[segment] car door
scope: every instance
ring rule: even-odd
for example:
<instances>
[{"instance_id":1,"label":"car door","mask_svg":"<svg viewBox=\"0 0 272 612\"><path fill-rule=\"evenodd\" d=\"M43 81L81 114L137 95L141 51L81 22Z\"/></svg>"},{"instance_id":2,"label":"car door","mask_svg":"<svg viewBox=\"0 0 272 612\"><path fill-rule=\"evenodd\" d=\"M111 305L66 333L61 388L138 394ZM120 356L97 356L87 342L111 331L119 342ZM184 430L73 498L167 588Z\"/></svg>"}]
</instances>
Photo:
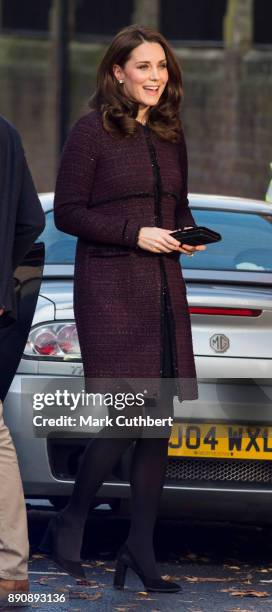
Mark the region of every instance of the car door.
<instances>
[{"instance_id":1,"label":"car door","mask_svg":"<svg viewBox=\"0 0 272 612\"><path fill-rule=\"evenodd\" d=\"M43 271L45 250L43 241L35 244L25 258L22 264L16 268L14 275L15 291L17 307L17 319L7 323L0 331L0 398L4 400L21 359L31 326L39 293Z\"/></svg>"}]
</instances>

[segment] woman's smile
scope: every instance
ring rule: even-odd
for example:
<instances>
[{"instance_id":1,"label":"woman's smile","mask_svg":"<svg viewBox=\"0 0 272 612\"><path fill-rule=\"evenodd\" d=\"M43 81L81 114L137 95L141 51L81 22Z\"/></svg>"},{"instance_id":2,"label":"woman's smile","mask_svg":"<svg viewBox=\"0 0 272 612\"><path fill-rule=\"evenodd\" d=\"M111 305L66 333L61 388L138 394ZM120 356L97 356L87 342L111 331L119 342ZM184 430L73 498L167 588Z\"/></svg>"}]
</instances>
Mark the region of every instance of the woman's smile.
<instances>
[{"instance_id":1,"label":"woman's smile","mask_svg":"<svg viewBox=\"0 0 272 612\"><path fill-rule=\"evenodd\" d=\"M157 95L159 92L159 86L143 86L143 89L148 93L146 94L154 96Z\"/></svg>"}]
</instances>

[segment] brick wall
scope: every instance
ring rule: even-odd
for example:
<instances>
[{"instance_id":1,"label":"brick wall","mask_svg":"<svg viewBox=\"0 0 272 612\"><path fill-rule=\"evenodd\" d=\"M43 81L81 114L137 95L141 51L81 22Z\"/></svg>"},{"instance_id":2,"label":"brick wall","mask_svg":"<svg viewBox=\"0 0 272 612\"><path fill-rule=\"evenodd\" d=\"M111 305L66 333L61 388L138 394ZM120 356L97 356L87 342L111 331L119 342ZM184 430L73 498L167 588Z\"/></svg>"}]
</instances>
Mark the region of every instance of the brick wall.
<instances>
[{"instance_id":1,"label":"brick wall","mask_svg":"<svg viewBox=\"0 0 272 612\"><path fill-rule=\"evenodd\" d=\"M191 191L263 198L270 178L269 163L272 159L272 51L250 50L243 55L230 49L183 49L175 49L183 69L185 95L183 109L183 119L189 151L189 187ZM38 191L53 190L58 162L56 150L55 91L53 57L50 42L8 37L2 37L0 41L0 112L17 126L22 136L29 162ZM103 46L87 44L73 43L71 47L71 123L88 109L87 104L89 96L95 86L96 67L104 50Z\"/></svg>"}]
</instances>

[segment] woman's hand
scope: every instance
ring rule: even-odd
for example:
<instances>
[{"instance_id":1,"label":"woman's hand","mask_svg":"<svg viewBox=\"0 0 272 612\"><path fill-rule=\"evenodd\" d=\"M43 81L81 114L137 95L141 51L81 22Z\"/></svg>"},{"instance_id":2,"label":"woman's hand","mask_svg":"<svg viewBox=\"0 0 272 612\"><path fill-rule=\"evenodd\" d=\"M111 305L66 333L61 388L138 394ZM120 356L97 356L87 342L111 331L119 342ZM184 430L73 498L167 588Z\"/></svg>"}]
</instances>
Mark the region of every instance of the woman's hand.
<instances>
[{"instance_id":1,"label":"woman's hand","mask_svg":"<svg viewBox=\"0 0 272 612\"><path fill-rule=\"evenodd\" d=\"M170 235L174 231L156 227L142 227L139 232L138 237L138 246L143 249L155 253L169 253L176 251L180 253L184 253L191 256L195 250L205 250L207 246L203 245L193 246L184 244L181 246L179 241L178 241Z\"/></svg>"},{"instance_id":2,"label":"woman's hand","mask_svg":"<svg viewBox=\"0 0 272 612\"><path fill-rule=\"evenodd\" d=\"M4 309L2 308L0 308L0 315L1 317L4 313Z\"/></svg>"},{"instance_id":3,"label":"woman's hand","mask_svg":"<svg viewBox=\"0 0 272 612\"><path fill-rule=\"evenodd\" d=\"M193 246L184 244L182 244L182 248L180 245L181 251L182 252L184 252L188 255L192 256L194 253L194 251L202 251L206 250L206 245L197 245ZM193 226L187 226L182 229L188 229L193 228ZM190 248L189 247L191 248L191 251L187 252L183 250L186 249Z\"/></svg>"}]
</instances>

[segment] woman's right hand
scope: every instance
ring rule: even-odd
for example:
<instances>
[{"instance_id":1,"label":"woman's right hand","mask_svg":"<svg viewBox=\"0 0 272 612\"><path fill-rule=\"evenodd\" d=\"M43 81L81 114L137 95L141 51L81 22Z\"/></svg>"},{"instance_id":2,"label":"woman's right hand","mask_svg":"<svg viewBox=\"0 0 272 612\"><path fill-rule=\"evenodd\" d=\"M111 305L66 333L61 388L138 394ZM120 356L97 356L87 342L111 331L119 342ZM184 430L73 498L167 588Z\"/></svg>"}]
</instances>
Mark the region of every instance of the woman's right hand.
<instances>
[{"instance_id":1,"label":"woman's right hand","mask_svg":"<svg viewBox=\"0 0 272 612\"><path fill-rule=\"evenodd\" d=\"M189 245L185 245L181 246L179 241L178 241L170 235L174 230L167 230L162 228L156 227L142 227L139 232L138 237L138 241L137 245L141 248L149 251L155 253L170 253L174 251L178 251L180 253L184 253L188 255L196 250L196 247Z\"/></svg>"},{"instance_id":2,"label":"woman's right hand","mask_svg":"<svg viewBox=\"0 0 272 612\"><path fill-rule=\"evenodd\" d=\"M0 315L1 317L4 313L4 309L0 308Z\"/></svg>"}]
</instances>

